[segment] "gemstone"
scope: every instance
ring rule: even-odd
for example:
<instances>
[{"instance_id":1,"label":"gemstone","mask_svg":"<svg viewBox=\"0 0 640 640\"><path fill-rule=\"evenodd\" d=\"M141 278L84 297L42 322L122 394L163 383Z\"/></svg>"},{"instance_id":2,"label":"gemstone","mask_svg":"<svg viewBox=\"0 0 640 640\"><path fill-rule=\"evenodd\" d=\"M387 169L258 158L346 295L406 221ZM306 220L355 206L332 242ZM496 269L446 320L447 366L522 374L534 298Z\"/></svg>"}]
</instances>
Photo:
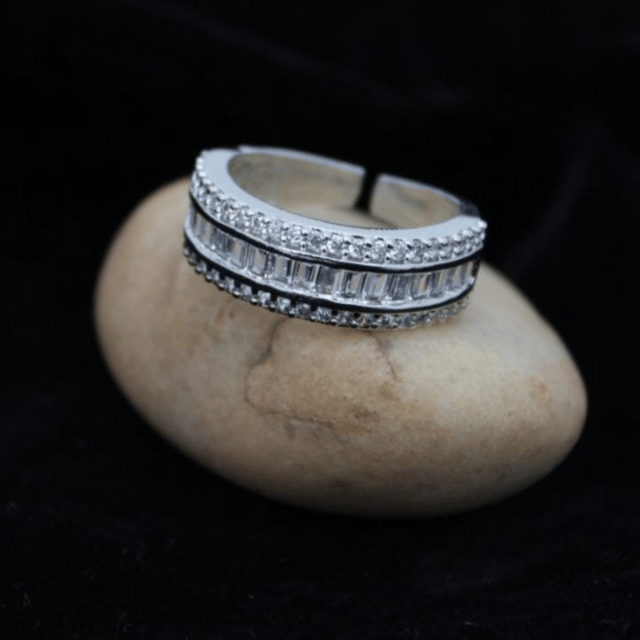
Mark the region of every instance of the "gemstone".
<instances>
[{"instance_id":1,"label":"gemstone","mask_svg":"<svg viewBox=\"0 0 640 640\"><path fill-rule=\"evenodd\" d=\"M341 235L334 232L327 240L325 244L326 254L332 257L341 257L342 253L342 249L343 239Z\"/></svg>"},{"instance_id":2,"label":"gemstone","mask_svg":"<svg viewBox=\"0 0 640 640\"><path fill-rule=\"evenodd\" d=\"M278 220L271 220L269 224L268 234L268 238L270 242L277 245L281 244L282 239L283 227L282 223Z\"/></svg>"},{"instance_id":3,"label":"gemstone","mask_svg":"<svg viewBox=\"0 0 640 640\"><path fill-rule=\"evenodd\" d=\"M315 283L319 267L318 265L301 262L295 262L293 269L293 277L292 282L295 287L307 290L311 290L315 289Z\"/></svg>"},{"instance_id":4,"label":"gemstone","mask_svg":"<svg viewBox=\"0 0 640 640\"><path fill-rule=\"evenodd\" d=\"M296 316L302 318L306 319L310 317L311 313L311 308L309 304L305 303L300 303L295 307L295 312Z\"/></svg>"},{"instance_id":5,"label":"gemstone","mask_svg":"<svg viewBox=\"0 0 640 640\"><path fill-rule=\"evenodd\" d=\"M423 261L425 248L422 242L418 239L414 239L408 246L408 250L405 259L408 262L415 263L419 263Z\"/></svg>"},{"instance_id":6,"label":"gemstone","mask_svg":"<svg viewBox=\"0 0 640 640\"><path fill-rule=\"evenodd\" d=\"M288 313L291 308L291 302L288 298L278 297L276 301L276 308L279 312L284 313Z\"/></svg>"},{"instance_id":7,"label":"gemstone","mask_svg":"<svg viewBox=\"0 0 640 640\"><path fill-rule=\"evenodd\" d=\"M428 288L428 273L418 273L413 275L411 286L411 296L415 299L421 299L426 297Z\"/></svg>"},{"instance_id":8,"label":"gemstone","mask_svg":"<svg viewBox=\"0 0 640 640\"><path fill-rule=\"evenodd\" d=\"M306 245L309 251L315 254L319 254L321 253L324 240L324 236L322 232L318 229L311 229L307 236Z\"/></svg>"},{"instance_id":9,"label":"gemstone","mask_svg":"<svg viewBox=\"0 0 640 640\"><path fill-rule=\"evenodd\" d=\"M217 271L216 271L213 276L213 281L220 289L224 289L226 286L225 281L226 283L225 277L221 272Z\"/></svg>"},{"instance_id":10,"label":"gemstone","mask_svg":"<svg viewBox=\"0 0 640 640\"><path fill-rule=\"evenodd\" d=\"M412 275L402 274L397 274L389 276L389 283L387 289L387 296L394 300L400 301L406 299L411 285Z\"/></svg>"},{"instance_id":11,"label":"gemstone","mask_svg":"<svg viewBox=\"0 0 640 640\"><path fill-rule=\"evenodd\" d=\"M407 247L406 243L402 240L396 239L389 245L387 255L387 261L395 263L400 263L404 262L407 252Z\"/></svg>"},{"instance_id":12,"label":"gemstone","mask_svg":"<svg viewBox=\"0 0 640 640\"><path fill-rule=\"evenodd\" d=\"M246 255L246 251L247 245L244 241L237 239L230 239L229 255L229 259L232 264L239 267L243 267L245 263Z\"/></svg>"},{"instance_id":13,"label":"gemstone","mask_svg":"<svg viewBox=\"0 0 640 640\"><path fill-rule=\"evenodd\" d=\"M373 263L383 263L385 259L386 251L386 244L384 240L380 238L376 238L373 242L367 252L369 257L369 261Z\"/></svg>"},{"instance_id":14,"label":"gemstone","mask_svg":"<svg viewBox=\"0 0 640 640\"><path fill-rule=\"evenodd\" d=\"M384 297L388 276L388 274L371 272L366 274L365 284L362 291L362 296L364 300L379 301Z\"/></svg>"},{"instance_id":15,"label":"gemstone","mask_svg":"<svg viewBox=\"0 0 640 640\"><path fill-rule=\"evenodd\" d=\"M288 231L287 236L287 245L292 249L297 250L301 249L304 240L303 231L302 227L295 225Z\"/></svg>"},{"instance_id":16,"label":"gemstone","mask_svg":"<svg viewBox=\"0 0 640 640\"><path fill-rule=\"evenodd\" d=\"M235 281L233 277L227 276L225 279L225 287L228 292L235 296L239 294L239 290Z\"/></svg>"},{"instance_id":17,"label":"gemstone","mask_svg":"<svg viewBox=\"0 0 640 640\"><path fill-rule=\"evenodd\" d=\"M443 276L444 272L440 270L429 273L429 282L428 286L430 298L436 298L440 297L443 293Z\"/></svg>"},{"instance_id":18,"label":"gemstone","mask_svg":"<svg viewBox=\"0 0 640 640\"><path fill-rule=\"evenodd\" d=\"M459 266L457 277L457 288L459 289L465 287L468 283L470 275L470 265L469 261Z\"/></svg>"},{"instance_id":19,"label":"gemstone","mask_svg":"<svg viewBox=\"0 0 640 640\"><path fill-rule=\"evenodd\" d=\"M407 328L411 328L415 326L415 319L412 313L404 313L399 318L399 324Z\"/></svg>"},{"instance_id":20,"label":"gemstone","mask_svg":"<svg viewBox=\"0 0 640 640\"><path fill-rule=\"evenodd\" d=\"M353 237L348 241L347 246L347 253L349 258L355 260L359 261L363 259L365 243L364 238L360 237Z\"/></svg>"},{"instance_id":21,"label":"gemstone","mask_svg":"<svg viewBox=\"0 0 640 640\"><path fill-rule=\"evenodd\" d=\"M451 257L452 253L452 246L447 238L441 238L439 242L439 250L438 254L441 259L446 259Z\"/></svg>"},{"instance_id":22,"label":"gemstone","mask_svg":"<svg viewBox=\"0 0 640 640\"><path fill-rule=\"evenodd\" d=\"M226 222L231 224L234 222L237 212L237 208L235 202L229 198L224 204L222 208L222 219Z\"/></svg>"},{"instance_id":23,"label":"gemstone","mask_svg":"<svg viewBox=\"0 0 640 640\"><path fill-rule=\"evenodd\" d=\"M322 307L317 308L312 317L314 320L325 323L329 323L332 319L332 313L330 309Z\"/></svg>"},{"instance_id":24,"label":"gemstone","mask_svg":"<svg viewBox=\"0 0 640 640\"><path fill-rule=\"evenodd\" d=\"M354 316L354 321L356 326L360 328L367 328L372 326L373 318L373 314L367 313L359 313L361 314L356 313Z\"/></svg>"},{"instance_id":25,"label":"gemstone","mask_svg":"<svg viewBox=\"0 0 640 640\"><path fill-rule=\"evenodd\" d=\"M280 282L287 283L290 278L292 270L292 261L289 259L281 255L274 255L273 271L271 274L271 278Z\"/></svg>"},{"instance_id":26,"label":"gemstone","mask_svg":"<svg viewBox=\"0 0 640 640\"><path fill-rule=\"evenodd\" d=\"M271 297L271 293L264 291L260 291L257 296L257 300L258 302L261 306L265 307L269 306Z\"/></svg>"},{"instance_id":27,"label":"gemstone","mask_svg":"<svg viewBox=\"0 0 640 640\"><path fill-rule=\"evenodd\" d=\"M222 258L226 258L229 252L230 247L231 239L228 234L218 230L214 237L214 249Z\"/></svg>"},{"instance_id":28,"label":"gemstone","mask_svg":"<svg viewBox=\"0 0 640 640\"><path fill-rule=\"evenodd\" d=\"M268 224L264 216L260 215L254 215L252 219L250 228L252 235L260 239L266 239L268 236Z\"/></svg>"},{"instance_id":29,"label":"gemstone","mask_svg":"<svg viewBox=\"0 0 640 640\"><path fill-rule=\"evenodd\" d=\"M361 272L345 271L347 270L341 272L340 284L336 292L337 296L348 298L355 298L358 294L363 283L366 274Z\"/></svg>"},{"instance_id":30,"label":"gemstone","mask_svg":"<svg viewBox=\"0 0 640 640\"><path fill-rule=\"evenodd\" d=\"M446 269L443 274L444 283L443 286L443 291L447 292L455 290L456 286L455 285L457 274L458 267L451 267L453 268Z\"/></svg>"},{"instance_id":31,"label":"gemstone","mask_svg":"<svg viewBox=\"0 0 640 640\"><path fill-rule=\"evenodd\" d=\"M253 253L252 260L251 262L247 262L251 271L257 275L262 275L265 271L267 263L267 259L270 254L264 250L256 248Z\"/></svg>"},{"instance_id":32,"label":"gemstone","mask_svg":"<svg viewBox=\"0 0 640 640\"><path fill-rule=\"evenodd\" d=\"M196 229L195 231L198 238L206 242L206 240L211 230L211 225L206 218L202 216L198 216Z\"/></svg>"},{"instance_id":33,"label":"gemstone","mask_svg":"<svg viewBox=\"0 0 640 640\"><path fill-rule=\"evenodd\" d=\"M245 230L249 228L251 224L251 213L248 207L242 207L237 213L235 221L235 226L240 229Z\"/></svg>"},{"instance_id":34,"label":"gemstone","mask_svg":"<svg viewBox=\"0 0 640 640\"><path fill-rule=\"evenodd\" d=\"M388 314L380 316L380 328L396 328L398 325L396 317L393 315Z\"/></svg>"},{"instance_id":35,"label":"gemstone","mask_svg":"<svg viewBox=\"0 0 640 640\"><path fill-rule=\"evenodd\" d=\"M320 266L316 282L317 290L319 294L328 295L332 295L337 273L336 269L326 266Z\"/></svg>"}]
</instances>

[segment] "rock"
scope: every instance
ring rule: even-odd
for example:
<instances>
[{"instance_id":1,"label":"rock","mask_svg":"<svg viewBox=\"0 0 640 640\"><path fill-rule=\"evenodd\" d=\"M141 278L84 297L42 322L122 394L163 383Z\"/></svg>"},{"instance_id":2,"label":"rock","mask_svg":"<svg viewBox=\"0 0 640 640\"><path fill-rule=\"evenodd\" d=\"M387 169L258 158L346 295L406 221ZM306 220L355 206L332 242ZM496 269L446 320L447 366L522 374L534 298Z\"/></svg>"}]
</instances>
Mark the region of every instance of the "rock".
<instances>
[{"instance_id":1,"label":"rock","mask_svg":"<svg viewBox=\"0 0 640 640\"><path fill-rule=\"evenodd\" d=\"M329 511L365 515L420 516L459 511L487 504L518 492L549 472L567 455L580 435L586 412L586 393L578 371L561 339L529 303L501 274L483 264L469 308L447 323L410 330L370 332L291 319L236 300L196 275L183 257L181 228L187 200L188 181L180 180L152 194L134 212L118 234L104 263L96 292L96 324L101 345L110 370L133 405L166 438L211 470L245 487L284 502Z\"/></svg>"}]
</instances>

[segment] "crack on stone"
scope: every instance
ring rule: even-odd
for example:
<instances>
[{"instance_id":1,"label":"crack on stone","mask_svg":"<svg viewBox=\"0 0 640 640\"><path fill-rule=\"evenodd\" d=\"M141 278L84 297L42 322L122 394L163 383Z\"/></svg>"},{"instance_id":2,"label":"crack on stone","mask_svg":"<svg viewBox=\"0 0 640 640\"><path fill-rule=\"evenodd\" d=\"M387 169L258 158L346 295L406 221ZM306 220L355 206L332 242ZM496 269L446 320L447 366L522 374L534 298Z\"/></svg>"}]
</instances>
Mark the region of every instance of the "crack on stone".
<instances>
[{"instance_id":1,"label":"crack on stone","mask_svg":"<svg viewBox=\"0 0 640 640\"><path fill-rule=\"evenodd\" d=\"M279 330L285 323L289 321L289 318L285 317L276 320L270 330L267 341L267 345L263 352L261 353L250 367L247 373L245 381L245 391L248 386L248 379L255 368L263 364L270 359L273 354L273 343Z\"/></svg>"},{"instance_id":2,"label":"crack on stone","mask_svg":"<svg viewBox=\"0 0 640 640\"><path fill-rule=\"evenodd\" d=\"M374 341L376 345L377 349L385 361L391 373L391 375L394 381L398 381L398 376L396 371L392 363L390 358L389 351L381 336L371 333L371 337Z\"/></svg>"}]
</instances>

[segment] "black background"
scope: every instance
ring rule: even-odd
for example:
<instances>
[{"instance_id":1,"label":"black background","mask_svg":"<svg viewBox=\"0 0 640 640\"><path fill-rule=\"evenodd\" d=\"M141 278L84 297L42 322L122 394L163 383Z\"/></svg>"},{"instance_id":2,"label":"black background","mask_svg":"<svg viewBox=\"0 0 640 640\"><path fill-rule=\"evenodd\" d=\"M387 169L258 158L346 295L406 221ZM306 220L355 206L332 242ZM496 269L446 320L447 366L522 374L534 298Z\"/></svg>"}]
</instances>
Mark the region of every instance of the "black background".
<instances>
[{"instance_id":1,"label":"black background","mask_svg":"<svg viewBox=\"0 0 640 640\"><path fill-rule=\"evenodd\" d=\"M639 436L637 311L640 228L640 24L636 2L440 2L362 6L309 1L285 5L205 2L41 2L12 3L2 20L4 81L2 265L4 341L0 444L0 638L154 638L158 639L297 638L640 638L640 579ZM108 242L131 208L152 189L189 171L200 148L260 143L308 150L439 185L477 202L489 224L487 259L511 276L563 336L584 375L591 404L584 437L565 463L542 482L503 503L467 514L423 521L359 520L307 512L261 499L210 474L175 451L142 422L112 383L96 347L91 318L92 288Z\"/></svg>"}]
</instances>

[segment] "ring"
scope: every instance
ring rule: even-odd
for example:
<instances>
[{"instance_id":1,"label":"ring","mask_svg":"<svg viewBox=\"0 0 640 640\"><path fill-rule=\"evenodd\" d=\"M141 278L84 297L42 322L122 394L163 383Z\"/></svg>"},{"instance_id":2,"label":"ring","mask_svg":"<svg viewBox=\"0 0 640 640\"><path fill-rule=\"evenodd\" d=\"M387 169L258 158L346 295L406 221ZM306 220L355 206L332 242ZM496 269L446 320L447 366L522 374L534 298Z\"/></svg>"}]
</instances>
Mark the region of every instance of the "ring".
<instances>
[{"instance_id":1,"label":"ring","mask_svg":"<svg viewBox=\"0 0 640 640\"><path fill-rule=\"evenodd\" d=\"M413 327L447 319L466 306L477 275L487 226L473 204L437 188L389 175L379 175L370 189L362 167L314 155L282 149L242 146L237 149L215 149L202 152L197 159L190 185L190 201L184 224L184 254L195 270L221 289L255 305L294 317L318 322L367 329ZM369 195L368 218L355 217L355 226L330 220L347 220L355 204L365 201Z\"/></svg>"}]
</instances>

